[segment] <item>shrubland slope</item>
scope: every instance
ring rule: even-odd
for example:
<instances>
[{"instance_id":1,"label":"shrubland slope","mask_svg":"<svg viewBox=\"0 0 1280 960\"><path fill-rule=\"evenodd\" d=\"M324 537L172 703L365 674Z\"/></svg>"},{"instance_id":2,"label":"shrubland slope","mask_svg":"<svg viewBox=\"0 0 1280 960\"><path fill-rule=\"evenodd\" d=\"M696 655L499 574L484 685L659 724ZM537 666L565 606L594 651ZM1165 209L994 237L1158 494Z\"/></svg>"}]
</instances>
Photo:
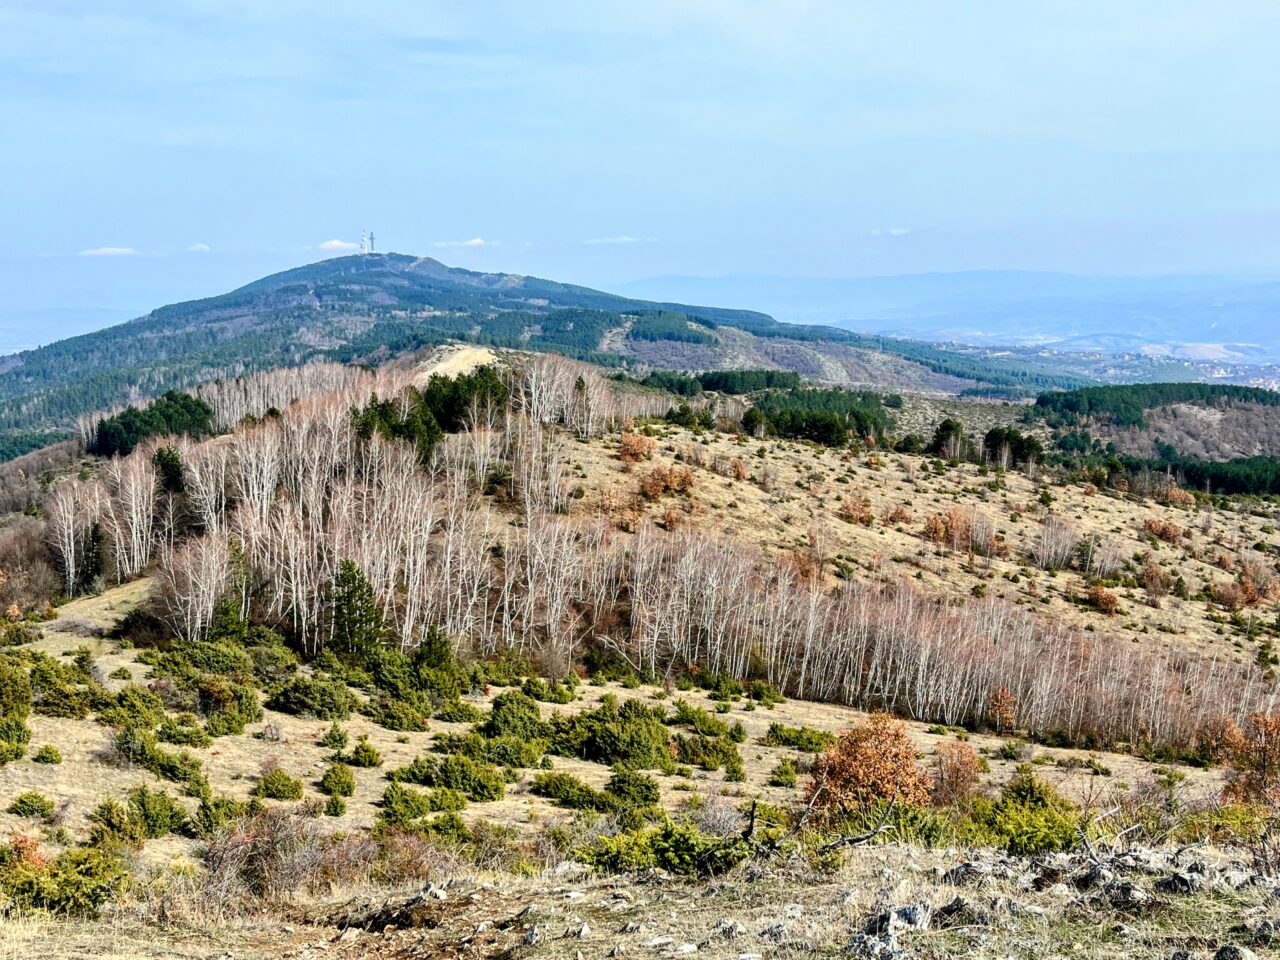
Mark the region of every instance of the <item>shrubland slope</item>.
<instances>
[{"instance_id":1,"label":"shrubland slope","mask_svg":"<svg viewBox=\"0 0 1280 960\"><path fill-rule=\"evenodd\" d=\"M0 810L0 879L9 955L221 955L229 942L248 956L567 956L590 950L731 956L853 951L860 956L1049 954L1085 942L1088 955L1150 957L1231 943L1267 949L1277 857L1266 841L1280 787L1273 774L1274 505L1261 498L1197 497L1160 477L1115 478L1107 485L1034 463L1017 470L885 449L888 412L877 396L794 393L761 404L778 426L821 443L751 435L769 428L740 397L700 394L690 402L566 358L459 347L414 363L287 370L203 388L211 436L128 435L129 455L106 460L62 450L5 487L21 509L0 532ZM63 921L102 912L107 924Z\"/></svg>"}]
</instances>

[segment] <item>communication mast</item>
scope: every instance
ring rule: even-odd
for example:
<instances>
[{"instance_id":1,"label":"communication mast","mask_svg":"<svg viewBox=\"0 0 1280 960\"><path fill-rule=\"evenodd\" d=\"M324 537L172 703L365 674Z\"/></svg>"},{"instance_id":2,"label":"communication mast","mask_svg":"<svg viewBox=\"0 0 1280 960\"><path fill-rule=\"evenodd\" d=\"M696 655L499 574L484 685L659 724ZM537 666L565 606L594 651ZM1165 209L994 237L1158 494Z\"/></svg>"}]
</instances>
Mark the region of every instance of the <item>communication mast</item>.
<instances>
[{"instance_id":1,"label":"communication mast","mask_svg":"<svg viewBox=\"0 0 1280 960\"><path fill-rule=\"evenodd\" d=\"M369 230L368 235L368 246L367 253L371 254L375 252L375 238L373 232Z\"/></svg>"}]
</instances>

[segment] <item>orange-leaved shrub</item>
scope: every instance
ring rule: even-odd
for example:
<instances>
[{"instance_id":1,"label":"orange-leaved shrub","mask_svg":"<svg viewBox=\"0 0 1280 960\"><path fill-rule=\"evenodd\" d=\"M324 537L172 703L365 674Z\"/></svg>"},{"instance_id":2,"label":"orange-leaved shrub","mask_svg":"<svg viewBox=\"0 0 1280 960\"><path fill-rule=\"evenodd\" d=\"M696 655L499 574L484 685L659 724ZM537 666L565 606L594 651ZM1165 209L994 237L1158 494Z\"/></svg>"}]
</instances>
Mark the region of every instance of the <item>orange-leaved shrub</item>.
<instances>
[{"instance_id":1,"label":"orange-leaved shrub","mask_svg":"<svg viewBox=\"0 0 1280 960\"><path fill-rule=\"evenodd\" d=\"M992 691L988 699L986 711L990 721L997 733L1003 733L1013 728L1016 720L1017 698L1008 688L1003 686Z\"/></svg>"},{"instance_id":2,"label":"orange-leaved shrub","mask_svg":"<svg viewBox=\"0 0 1280 960\"><path fill-rule=\"evenodd\" d=\"M1274 807L1280 805L1280 715L1256 712L1249 715L1238 738L1232 735L1232 751L1229 757L1230 770L1223 791L1224 799L1234 802L1263 804Z\"/></svg>"},{"instance_id":3,"label":"orange-leaved shrub","mask_svg":"<svg viewBox=\"0 0 1280 960\"><path fill-rule=\"evenodd\" d=\"M892 800L911 806L923 806L929 803L932 783L916 761L916 752L903 723L886 714L874 714L862 725L843 732L835 744L816 758L807 788L807 797L816 813L828 821L838 821L855 814L877 801Z\"/></svg>"},{"instance_id":4,"label":"orange-leaved shrub","mask_svg":"<svg viewBox=\"0 0 1280 960\"><path fill-rule=\"evenodd\" d=\"M975 793L983 768L983 762L975 750L966 743L955 741L945 741L936 747L931 768L933 784L933 803L938 806L953 806L969 800Z\"/></svg>"},{"instance_id":5,"label":"orange-leaved shrub","mask_svg":"<svg viewBox=\"0 0 1280 960\"><path fill-rule=\"evenodd\" d=\"M837 509L836 513L839 518L847 522L867 526L871 525L874 519L869 498L860 493L853 493L845 497Z\"/></svg>"},{"instance_id":6,"label":"orange-leaved shrub","mask_svg":"<svg viewBox=\"0 0 1280 960\"><path fill-rule=\"evenodd\" d=\"M623 433L621 439L619 450L619 459L626 464L634 464L651 458L655 447L654 441L650 438L639 434L629 433Z\"/></svg>"},{"instance_id":7,"label":"orange-leaved shrub","mask_svg":"<svg viewBox=\"0 0 1280 960\"><path fill-rule=\"evenodd\" d=\"M692 471L685 467L676 467L668 468L659 466L654 468L646 475L638 480L638 493L644 500L655 500L666 494L689 495L695 486L695 479Z\"/></svg>"},{"instance_id":8,"label":"orange-leaved shrub","mask_svg":"<svg viewBox=\"0 0 1280 960\"><path fill-rule=\"evenodd\" d=\"M1178 525L1170 521L1166 521L1156 518L1148 518L1143 521L1143 532L1165 542L1173 544L1178 543L1183 536L1185 531Z\"/></svg>"},{"instance_id":9,"label":"orange-leaved shrub","mask_svg":"<svg viewBox=\"0 0 1280 960\"><path fill-rule=\"evenodd\" d=\"M1101 583L1096 583L1088 587L1086 594L1086 599L1089 605L1108 616L1114 616L1119 608L1119 599L1116 594L1108 590Z\"/></svg>"}]
</instances>

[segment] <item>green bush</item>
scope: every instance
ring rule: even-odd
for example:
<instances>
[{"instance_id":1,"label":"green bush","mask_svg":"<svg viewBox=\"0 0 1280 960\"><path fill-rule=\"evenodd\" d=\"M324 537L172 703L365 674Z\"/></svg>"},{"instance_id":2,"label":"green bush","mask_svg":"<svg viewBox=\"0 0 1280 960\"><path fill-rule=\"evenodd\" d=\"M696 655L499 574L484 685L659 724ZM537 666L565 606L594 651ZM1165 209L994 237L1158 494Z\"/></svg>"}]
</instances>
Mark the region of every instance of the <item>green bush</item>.
<instances>
[{"instance_id":1,"label":"green bush","mask_svg":"<svg viewBox=\"0 0 1280 960\"><path fill-rule=\"evenodd\" d=\"M456 699L445 702L436 713L436 718L444 722L473 724L478 723L485 719L485 713L476 706Z\"/></svg>"},{"instance_id":2,"label":"green bush","mask_svg":"<svg viewBox=\"0 0 1280 960\"><path fill-rule=\"evenodd\" d=\"M200 760L185 752L175 753L159 748L154 734L149 731L135 728L123 728L115 737L114 748L118 757L127 762L135 764L149 770L163 779L185 784L190 788L197 788L205 782Z\"/></svg>"},{"instance_id":3,"label":"green bush","mask_svg":"<svg viewBox=\"0 0 1280 960\"><path fill-rule=\"evenodd\" d=\"M767 782L771 786L793 788L797 785L798 773L795 762L789 758L779 762L773 769Z\"/></svg>"},{"instance_id":4,"label":"green bush","mask_svg":"<svg viewBox=\"0 0 1280 960\"><path fill-rule=\"evenodd\" d=\"M342 796L336 795L330 795L326 800L323 811L326 816L335 817L344 815L346 811L346 801Z\"/></svg>"},{"instance_id":5,"label":"green bush","mask_svg":"<svg viewBox=\"0 0 1280 960\"><path fill-rule=\"evenodd\" d=\"M249 684L235 682L220 676L210 674L200 678L197 684L198 702L203 713L207 716L205 731L212 737L243 734L247 725L262 720L264 715L257 689Z\"/></svg>"},{"instance_id":6,"label":"green bush","mask_svg":"<svg viewBox=\"0 0 1280 960\"><path fill-rule=\"evenodd\" d=\"M62 664L45 654L37 654L32 664L29 676L32 693L32 704L35 713L47 716L74 719L84 719L89 715L95 702L103 696L102 688L74 666Z\"/></svg>"},{"instance_id":7,"label":"green bush","mask_svg":"<svg viewBox=\"0 0 1280 960\"><path fill-rule=\"evenodd\" d=\"M1026 759L1031 752L1030 747L1022 740L1017 738L1013 738L1003 742L998 751L998 756L1002 759L1010 761L1018 761Z\"/></svg>"},{"instance_id":8,"label":"green bush","mask_svg":"<svg viewBox=\"0 0 1280 960\"><path fill-rule=\"evenodd\" d=\"M474 835L457 813L447 812L412 825L416 833L436 841L459 846L464 846L475 842Z\"/></svg>"},{"instance_id":9,"label":"green bush","mask_svg":"<svg viewBox=\"0 0 1280 960\"><path fill-rule=\"evenodd\" d=\"M343 683L335 681L294 676L267 703L271 709L294 715L312 717L322 720L346 720L350 715L356 700Z\"/></svg>"},{"instance_id":10,"label":"green bush","mask_svg":"<svg viewBox=\"0 0 1280 960\"><path fill-rule=\"evenodd\" d=\"M747 696L753 701L769 707L786 702L785 698L772 684L762 680L754 680L749 683L747 689Z\"/></svg>"},{"instance_id":11,"label":"green bush","mask_svg":"<svg viewBox=\"0 0 1280 960\"><path fill-rule=\"evenodd\" d=\"M448 788L460 792L477 803L502 799L505 791L505 782L500 772L492 766L475 762L463 756L451 754L440 762L436 786Z\"/></svg>"},{"instance_id":12,"label":"green bush","mask_svg":"<svg viewBox=\"0 0 1280 960\"><path fill-rule=\"evenodd\" d=\"M888 800L876 800L857 809L843 825L848 832L855 834L873 831L884 822L887 828L881 835L885 841L932 848L955 843L958 837L971 841L978 845L992 845L990 835L981 831L975 832L962 821L958 825L946 811L929 807L898 803L891 807Z\"/></svg>"},{"instance_id":13,"label":"green bush","mask_svg":"<svg viewBox=\"0 0 1280 960\"><path fill-rule=\"evenodd\" d=\"M634 769L668 769L672 768L671 739L663 722L665 711L660 707L649 707L638 700L629 700L620 707L615 697L609 695L603 698L598 708L571 716L555 715L551 721L550 752L612 766L619 765Z\"/></svg>"},{"instance_id":14,"label":"green bush","mask_svg":"<svg viewBox=\"0 0 1280 960\"><path fill-rule=\"evenodd\" d=\"M542 773L535 777L531 792L555 801L559 805L567 808L602 812L635 813L637 820L644 818L660 798L658 783L650 777L638 772L619 769L614 772L604 791L597 790L572 775L561 772Z\"/></svg>"},{"instance_id":15,"label":"green bush","mask_svg":"<svg viewBox=\"0 0 1280 960\"><path fill-rule=\"evenodd\" d=\"M44 909L55 913L93 917L104 902L121 894L128 884L129 875L122 862L110 852L94 848L75 848L64 852L50 862L15 854L11 847L9 852L0 853L0 888L15 907L26 909Z\"/></svg>"},{"instance_id":16,"label":"green bush","mask_svg":"<svg viewBox=\"0 0 1280 960\"><path fill-rule=\"evenodd\" d=\"M677 736L674 740L677 762L697 766L704 770L712 771L723 766L728 772L732 767L735 771L741 769L742 759L736 745L726 737L711 738L699 735L694 735L689 737Z\"/></svg>"},{"instance_id":17,"label":"green bush","mask_svg":"<svg viewBox=\"0 0 1280 960\"><path fill-rule=\"evenodd\" d=\"M8 762L16 760L24 756L31 737L31 733L23 718L18 716L0 717L0 768Z\"/></svg>"},{"instance_id":18,"label":"green bush","mask_svg":"<svg viewBox=\"0 0 1280 960\"><path fill-rule=\"evenodd\" d=\"M832 734L807 727L791 727L778 723L771 723L765 736L760 742L766 746L785 747L809 753L821 753L834 744L836 738Z\"/></svg>"},{"instance_id":19,"label":"green bush","mask_svg":"<svg viewBox=\"0 0 1280 960\"><path fill-rule=\"evenodd\" d=\"M354 794L356 785L355 777L350 768L341 764L332 764L326 770L319 783L321 792L331 797L349 797Z\"/></svg>"},{"instance_id":20,"label":"green bush","mask_svg":"<svg viewBox=\"0 0 1280 960\"><path fill-rule=\"evenodd\" d=\"M202 798L195 815L192 819L192 827L197 836L207 840L212 838L234 821L249 814L257 801L243 802L230 797L208 794Z\"/></svg>"},{"instance_id":21,"label":"green bush","mask_svg":"<svg viewBox=\"0 0 1280 960\"><path fill-rule=\"evenodd\" d=\"M530 677L525 679L521 689L525 695L539 701L560 704L567 704L573 701L575 697L575 693L572 687L554 682L549 683L539 677Z\"/></svg>"},{"instance_id":22,"label":"green bush","mask_svg":"<svg viewBox=\"0 0 1280 960\"><path fill-rule=\"evenodd\" d=\"M675 701L675 713L666 719L666 723L674 725L683 725L692 727L695 732L701 735L714 738L728 736L729 732L729 726L727 722L711 714L703 708L691 706L687 701L680 699Z\"/></svg>"},{"instance_id":23,"label":"green bush","mask_svg":"<svg viewBox=\"0 0 1280 960\"><path fill-rule=\"evenodd\" d=\"M385 696L381 696L371 703L365 711L372 721L387 729L402 732L425 732L429 727L429 712L418 708L415 704Z\"/></svg>"},{"instance_id":24,"label":"green bush","mask_svg":"<svg viewBox=\"0 0 1280 960\"><path fill-rule=\"evenodd\" d=\"M144 837L148 839L155 839L181 830L187 822L186 810L176 800L163 790L153 790L144 785L130 791L128 807L130 817L137 822Z\"/></svg>"},{"instance_id":25,"label":"green bush","mask_svg":"<svg viewBox=\"0 0 1280 960\"><path fill-rule=\"evenodd\" d=\"M541 713L536 701L526 693L512 690L500 694L493 702L490 714L484 722L477 728L477 732L488 738L511 737L527 741L542 740L548 737L547 725L541 720Z\"/></svg>"},{"instance_id":26,"label":"green bush","mask_svg":"<svg viewBox=\"0 0 1280 960\"><path fill-rule=\"evenodd\" d=\"M454 754L441 759L433 757L420 757L408 765L389 772L386 777L394 783L411 783L419 785L449 788L463 794L472 801L483 802L501 799L505 791L505 781L500 771L493 766L476 762L466 756Z\"/></svg>"},{"instance_id":27,"label":"green bush","mask_svg":"<svg viewBox=\"0 0 1280 960\"><path fill-rule=\"evenodd\" d=\"M34 642L42 637L38 628L34 623L26 621L14 621L2 620L0 624L0 646L19 646ZM50 610L48 616L42 616L41 619L48 619L56 615L55 611Z\"/></svg>"},{"instance_id":28,"label":"green bush","mask_svg":"<svg viewBox=\"0 0 1280 960\"><path fill-rule=\"evenodd\" d=\"M657 804L660 799L660 789L656 780L651 777L637 771L618 768L613 773L605 788L605 792L615 798L622 806L643 807Z\"/></svg>"},{"instance_id":29,"label":"green bush","mask_svg":"<svg viewBox=\"0 0 1280 960\"><path fill-rule=\"evenodd\" d=\"M64 758L58 748L51 744L43 744L32 757L32 762L42 764L61 764Z\"/></svg>"},{"instance_id":30,"label":"green bush","mask_svg":"<svg viewBox=\"0 0 1280 960\"><path fill-rule=\"evenodd\" d=\"M749 854L749 847L740 837L724 838L702 834L692 825L667 822L657 827L598 839L582 853L587 863L604 872L634 872L657 867L682 876L705 877L723 874L740 864Z\"/></svg>"},{"instance_id":31,"label":"green bush","mask_svg":"<svg viewBox=\"0 0 1280 960\"><path fill-rule=\"evenodd\" d=\"M165 716L156 732L157 739L163 742L184 746L203 748L211 745L213 738L200 726L198 718L193 713L186 713L173 717Z\"/></svg>"},{"instance_id":32,"label":"green bush","mask_svg":"<svg viewBox=\"0 0 1280 960\"><path fill-rule=\"evenodd\" d=\"M728 674L703 674L698 675L696 679L699 686L708 691L710 699L727 703L736 701L742 697L745 692L745 688L741 682Z\"/></svg>"},{"instance_id":33,"label":"green bush","mask_svg":"<svg viewBox=\"0 0 1280 960\"><path fill-rule=\"evenodd\" d=\"M975 800L972 817L975 824L990 830L1012 855L1027 856L1071 849L1078 841L1079 813L1071 803L1057 793L1050 785L1036 777L1029 765L1022 765L1004 788L999 799L994 803L981 797Z\"/></svg>"},{"instance_id":34,"label":"green bush","mask_svg":"<svg viewBox=\"0 0 1280 960\"><path fill-rule=\"evenodd\" d=\"M54 804L52 800L35 791L28 791L18 795L10 804L7 809L8 813L19 816L47 820L52 817L54 810Z\"/></svg>"},{"instance_id":35,"label":"green bush","mask_svg":"<svg viewBox=\"0 0 1280 960\"><path fill-rule=\"evenodd\" d=\"M437 788L426 792L414 790L394 781L384 792L381 804L382 808L378 816L379 823L384 826L404 826L412 824L431 814L440 812L453 813L465 808L467 801L463 794L450 788Z\"/></svg>"},{"instance_id":36,"label":"green bush","mask_svg":"<svg viewBox=\"0 0 1280 960\"><path fill-rule=\"evenodd\" d=\"M137 727L151 729L157 726L165 716L164 703L158 695L149 689L130 683L120 690L97 713L97 721L105 725L121 727Z\"/></svg>"},{"instance_id":37,"label":"green bush","mask_svg":"<svg viewBox=\"0 0 1280 960\"><path fill-rule=\"evenodd\" d=\"M559 805L567 808L607 812L613 810L616 805L615 800L603 792L593 788L573 775L561 772L540 773L536 776L530 789L533 794L553 800Z\"/></svg>"},{"instance_id":38,"label":"green bush","mask_svg":"<svg viewBox=\"0 0 1280 960\"><path fill-rule=\"evenodd\" d=\"M87 817L91 825L89 843L95 846L104 847L123 846L133 848L139 847L146 840L142 823L133 816L129 808L114 797L107 797Z\"/></svg>"},{"instance_id":39,"label":"green bush","mask_svg":"<svg viewBox=\"0 0 1280 960\"><path fill-rule=\"evenodd\" d=\"M33 691L27 670L17 664L0 660L0 717L7 717L25 719L31 711Z\"/></svg>"},{"instance_id":40,"label":"green bush","mask_svg":"<svg viewBox=\"0 0 1280 960\"><path fill-rule=\"evenodd\" d=\"M361 735L346 762L352 766L367 768L380 766L383 762L380 753L368 740L367 736Z\"/></svg>"},{"instance_id":41,"label":"green bush","mask_svg":"<svg viewBox=\"0 0 1280 960\"><path fill-rule=\"evenodd\" d=\"M545 749L545 740L529 740L507 735L489 738L476 733L465 734L443 734L435 736L433 749L443 753L458 753L480 762L515 768L536 767L541 762Z\"/></svg>"},{"instance_id":42,"label":"green bush","mask_svg":"<svg viewBox=\"0 0 1280 960\"><path fill-rule=\"evenodd\" d=\"M319 741L321 745L338 753L345 749L349 741L347 731L335 721L329 728Z\"/></svg>"},{"instance_id":43,"label":"green bush","mask_svg":"<svg viewBox=\"0 0 1280 960\"><path fill-rule=\"evenodd\" d=\"M192 679L201 675L211 674L226 677L250 677L253 672L252 658L242 645L228 638L216 639L176 639L165 649L153 649L144 651L138 656L139 661L148 664L156 675Z\"/></svg>"},{"instance_id":44,"label":"green bush","mask_svg":"<svg viewBox=\"0 0 1280 960\"><path fill-rule=\"evenodd\" d=\"M303 797L304 786L301 780L292 776L282 769L277 767L272 769L263 775L253 790L253 795L261 798L281 800L299 800Z\"/></svg>"},{"instance_id":45,"label":"green bush","mask_svg":"<svg viewBox=\"0 0 1280 960\"><path fill-rule=\"evenodd\" d=\"M247 651L252 661L253 676L263 686L275 686L281 684L297 671L299 664L298 655L290 649L282 636L264 627L256 626L249 629L247 640Z\"/></svg>"}]
</instances>

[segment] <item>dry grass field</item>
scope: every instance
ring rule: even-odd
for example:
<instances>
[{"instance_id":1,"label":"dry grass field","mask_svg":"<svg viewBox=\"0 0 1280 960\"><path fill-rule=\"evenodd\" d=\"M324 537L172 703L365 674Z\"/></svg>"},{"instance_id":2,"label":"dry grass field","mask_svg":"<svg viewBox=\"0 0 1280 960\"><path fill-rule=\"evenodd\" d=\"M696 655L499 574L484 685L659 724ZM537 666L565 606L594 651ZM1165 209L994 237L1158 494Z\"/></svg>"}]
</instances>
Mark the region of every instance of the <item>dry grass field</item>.
<instances>
[{"instance_id":1,"label":"dry grass field","mask_svg":"<svg viewBox=\"0 0 1280 960\"><path fill-rule=\"evenodd\" d=\"M145 770L105 763L113 731L92 721L32 715L32 747L51 742L61 750L65 761L57 765L37 764L26 758L0 769L0 837L30 829L30 821L2 812L17 795L35 789L59 802L58 823L77 841L89 835L88 815L105 796L123 797L140 784L163 787L165 782ZM741 804L755 797L780 806L800 801L799 790L768 785L770 773L781 760L790 759L805 767L804 753L760 743L772 722L836 733L865 721L867 715L843 706L790 700L768 707L739 702L722 719L741 722L748 736L741 748L747 775L743 782L726 782L724 772L693 770L690 776L659 776L663 807L674 812L707 801ZM276 764L303 781L312 800L322 798L315 786L333 752L319 743L329 724L266 709L263 721L249 726L243 735L216 738L211 747L192 750L201 759L215 793L247 800L265 764ZM1024 757L1003 760L999 753L1003 738L908 724L913 741L925 765L938 744L959 735L988 758L983 784L996 789L1010 778L1018 764L1030 758L1045 778L1078 803L1101 807L1112 794L1147 785L1156 767L1129 755L1041 747L1027 748ZM136 661L136 651L121 648L109 638L88 636L110 627L145 596L149 583L138 581L96 596L68 602L32 647L65 659L87 648L107 689L117 690L128 682L106 676L124 666L138 683L146 683L150 668ZM356 789L343 816L324 820L335 830L367 830L375 820L387 782L384 773L429 752L435 734L466 733L470 725L433 721L426 732L396 733L357 714L344 724L353 740L365 735L384 758L380 768L355 769ZM536 771L526 771L499 802L473 803L460 815L467 821L483 819L532 834L566 812L528 790ZM677 699L715 713L716 703L702 690L670 691L651 686L629 688L617 683L580 685L578 698L566 705L540 703L544 718L557 711L571 713L596 707L606 695L669 707ZM1187 778L1179 788L1187 799L1201 800L1215 796L1221 787L1220 773L1186 768ZM611 773L606 766L558 756L554 768L601 788ZM191 855L196 842L172 837L146 844L145 857L157 864ZM482 710L505 688L493 687L487 697L472 700ZM1084 764L1096 756L1109 773L1100 776Z\"/></svg>"},{"instance_id":2,"label":"dry grass field","mask_svg":"<svg viewBox=\"0 0 1280 960\"><path fill-rule=\"evenodd\" d=\"M1255 660L1259 641L1248 637L1248 623L1276 619L1276 592L1232 621L1232 611L1211 599L1187 599L1146 589L1138 580L1148 554L1172 584L1182 576L1189 597L1238 580L1241 565L1252 561L1274 578L1274 560L1257 548L1280 549L1275 506L1237 498L1232 509L1163 505L1154 500L1079 484L1049 484L1023 471L998 472L967 463L951 465L926 457L875 451L853 455L814 445L772 439L760 441L666 427L658 429L652 461L629 466L619 460L616 440L578 443L571 458L585 500L624 526L635 527L641 514L658 521L690 524L784 553L819 550L834 573L887 582L906 577L943 602L960 603L975 595L998 596L1072 625L1137 644L1167 644L1220 656ZM1082 544L1092 538L1116 566L1118 609L1110 615L1085 603L1087 583L1081 571L1039 569L1034 557L1045 519L1059 517ZM998 537L999 551L990 556L926 539L926 518L953 510ZM645 502L634 497L639 478L656 466L689 466L696 480L692 495ZM1171 534L1172 543L1151 533L1153 523ZM841 517L857 503L859 520Z\"/></svg>"},{"instance_id":3,"label":"dry grass field","mask_svg":"<svg viewBox=\"0 0 1280 960\"><path fill-rule=\"evenodd\" d=\"M574 812L533 791L539 768L512 771L500 800L470 801L459 817L474 832L494 829L530 849L535 862L514 874L442 851L421 867L413 881L373 886L333 879L271 901L228 909L200 889L206 840L171 833L129 852L134 887L95 923L10 912L0 923L0 960L43 957L300 958L677 956L763 958L841 954L885 910L921 902L966 918L901 932L901 953L862 953L866 956L1165 957L1176 947L1227 944L1242 919L1252 923L1275 914L1271 881L1207 886L1195 896L1136 907L1104 896L1064 877L1090 864L959 849L890 843L859 848L838 861L805 852L748 863L728 877L694 883L665 876L596 874L552 852L546 839L553 829L578 829ZM1170 502L1008 471L884 451L842 452L798 442L751 439L656 424L641 428L652 442L651 457L624 463L619 434L566 442L572 519L603 521L623 538L649 522L668 531L692 527L763 551L779 563L806 565L831 586L846 578L891 584L905 579L938 604L960 606L977 597L998 597L1116 644L1158 645L1252 664L1265 658L1276 612L1272 579L1273 508L1240 497L1226 509L1183 496ZM538 703L542 718L594 709L608 696L673 712L678 700L741 728L742 777L694 766L656 775L663 810L705 824L733 824L752 803L801 810L812 754L764 742L771 724L834 734L866 723L866 713L830 703L720 700L697 688L583 680L569 703ZM179 795L178 786L118 759L112 727L38 712L27 718L32 740L27 755L0 768L0 839L37 835L52 853L89 840L96 806L145 785ZM1017 737L907 722L917 762L930 771L941 746L963 740L981 756L980 792L995 797L1023 763L1090 817L1143 802L1211 810L1222 794L1224 770L1161 766L1129 753L1100 753L1025 743ZM325 799L318 783L335 756L321 741L331 723L268 709L244 730L190 749L216 797L248 801L264 772L277 767L303 782L303 809ZM144 578L63 604L27 648L85 666L109 692L156 679L138 651L112 637L112 628L160 588ZM471 725L432 719L424 731L397 733L357 710L342 723L352 742L366 738L382 762L351 769L356 785L341 814L310 818L315 830L353 844L372 843L390 771L432 754L435 737L469 732ZM1147 888L1194 856L1207 877L1239 869L1243 853L1200 847L1159 852L1156 864L1125 864ZM432 882L412 924L372 929L369 903L419 893ZM613 773L604 765L555 755L548 765L600 791ZM458 373L493 359L486 351L467 348L434 354L423 371ZM653 471L685 469L693 480L684 493L641 497L640 486ZM1103 558L1116 609L1101 609L1087 594L1094 556ZM43 822L7 810L15 798L30 791L54 800L55 812ZM980 854L996 871L976 887L961 884L946 872ZM1041 562L1045 527L1067 532L1074 549L1060 563ZM506 688L495 684L465 700L483 713ZM1224 586L1240 587L1247 575L1255 593L1233 610ZM519 527L520 513L495 499L497 522ZM33 754L46 743L61 751L62 763L36 763ZM774 772L787 762L799 770L798 783L781 786ZM1012 423L1014 408L986 405L993 423ZM961 521L970 532L962 541L936 532ZM197 812L196 798L177 796L188 815ZM1123 857L1122 848L1090 856Z\"/></svg>"}]
</instances>

